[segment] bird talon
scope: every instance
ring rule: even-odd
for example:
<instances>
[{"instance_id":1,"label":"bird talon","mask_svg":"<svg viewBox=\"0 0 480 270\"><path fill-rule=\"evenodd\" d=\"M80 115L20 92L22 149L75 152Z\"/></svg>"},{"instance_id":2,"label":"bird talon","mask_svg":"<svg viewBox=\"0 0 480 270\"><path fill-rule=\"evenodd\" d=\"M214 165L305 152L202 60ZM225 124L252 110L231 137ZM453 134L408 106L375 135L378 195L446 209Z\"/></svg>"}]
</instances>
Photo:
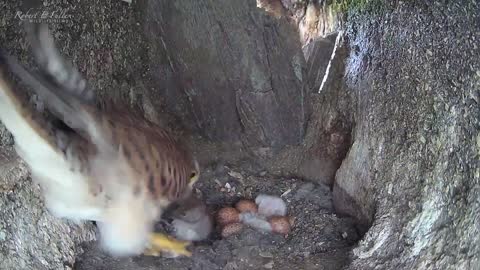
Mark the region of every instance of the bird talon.
<instances>
[{"instance_id":1,"label":"bird talon","mask_svg":"<svg viewBox=\"0 0 480 270\"><path fill-rule=\"evenodd\" d=\"M178 240L160 233L152 233L150 236L150 246L144 251L144 255L149 256L158 256L163 252L169 253L175 256L181 255L189 257L193 254L185 248L191 243L187 241L180 241Z\"/></svg>"}]
</instances>

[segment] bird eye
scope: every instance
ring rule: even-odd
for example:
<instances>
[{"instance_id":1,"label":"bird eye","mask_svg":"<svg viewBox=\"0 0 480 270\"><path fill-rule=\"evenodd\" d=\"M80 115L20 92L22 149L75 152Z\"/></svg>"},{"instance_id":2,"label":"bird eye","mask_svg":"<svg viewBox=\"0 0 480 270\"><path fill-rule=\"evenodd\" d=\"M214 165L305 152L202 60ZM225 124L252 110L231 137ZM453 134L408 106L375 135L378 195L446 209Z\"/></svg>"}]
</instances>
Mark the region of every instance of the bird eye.
<instances>
[{"instance_id":1,"label":"bird eye","mask_svg":"<svg viewBox=\"0 0 480 270\"><path fill-rule=\"evenodd\" d=\"M190 177L189 184L192 185L198 180L198 173L196 171L192 171L192 174L191 172Z\"/></svg>"}]
</instances>

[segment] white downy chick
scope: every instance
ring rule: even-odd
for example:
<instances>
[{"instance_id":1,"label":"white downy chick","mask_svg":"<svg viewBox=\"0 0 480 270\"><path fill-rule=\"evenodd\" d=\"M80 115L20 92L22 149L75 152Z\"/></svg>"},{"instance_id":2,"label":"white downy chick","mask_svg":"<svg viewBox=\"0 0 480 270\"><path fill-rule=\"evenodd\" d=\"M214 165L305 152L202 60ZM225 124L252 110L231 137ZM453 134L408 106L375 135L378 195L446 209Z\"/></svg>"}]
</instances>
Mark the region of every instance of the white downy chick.
<instances>
[{"instance_id":1,"label":"white downy chick","mask_svg":"<svg viewBox=\"0 0 480 270\"><path fill-rule=\"evenodd\" d=\"M280 197L262 194L261 194L256 197L255 202L258 206L258 213L266 217L277 216L285 216L287 212L287 207L285 203Z\"/></svg>"},{"instance_id":2,"label":"white downy chick","mask_svg":"<svg viewBox=\"0 0 480 270\"><path fill-rule=\"evenodd\" d=\"M199 199L192 195L182 207L177 212L172 223L174 230L173 234L177 238L186 241L201 241L207 239L211 232L213 228L213 224L212 219L208 212L206 205Z\"/></svg>"}]
</instances>

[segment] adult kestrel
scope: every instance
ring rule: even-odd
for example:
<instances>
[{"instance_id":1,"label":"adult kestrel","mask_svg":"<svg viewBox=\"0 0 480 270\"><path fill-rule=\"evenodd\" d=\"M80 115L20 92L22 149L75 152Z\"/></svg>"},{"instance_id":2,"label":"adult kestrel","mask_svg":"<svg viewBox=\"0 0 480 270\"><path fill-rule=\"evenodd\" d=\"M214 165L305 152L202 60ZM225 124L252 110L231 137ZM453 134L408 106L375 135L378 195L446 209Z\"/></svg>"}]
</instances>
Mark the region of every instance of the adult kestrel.
<instances>
[{"instance_id":1,"label":"adult kestrel","mask_svg":"<svg viewBox=\"0 0 480 270\"><path fill-rule=\"evenodd\" d=\"M28 70L12 57L2 53L0 57L0 67L4 68L0 78L0 120L13 135L16 152L28 164L33 179L40 184L46 205L53 215L77 221L87 220L96 221L101 235L101 242L107 251L116 256L127 256L140 254L149 248L158 251L168 251L176 254L190 255L185 246L189 243L152 232L153 226L168 205L191 194L192 186L199 177L199 167L192 155L165 130L140 117L132 115L125 111L101 111L95 107L93 93L78 71L60 56L46 25L28 23L26 29L40 72L35 73ZM35 111L18 89L12 89L6 78L7 69L17 77L45 102L46 107L56 117L55 122Z\"/></svg>"}]
</instances>

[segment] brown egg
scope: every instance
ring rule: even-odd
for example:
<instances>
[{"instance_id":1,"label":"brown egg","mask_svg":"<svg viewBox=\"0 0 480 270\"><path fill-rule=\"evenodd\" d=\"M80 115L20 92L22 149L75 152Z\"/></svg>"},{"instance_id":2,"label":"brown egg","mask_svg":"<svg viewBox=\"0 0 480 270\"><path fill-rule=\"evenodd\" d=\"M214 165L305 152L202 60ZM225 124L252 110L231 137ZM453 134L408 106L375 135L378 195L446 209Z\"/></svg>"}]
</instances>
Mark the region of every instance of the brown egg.
<instances>
[{"instance_id":1,"label":"brown egg","mask_svg":"<svg viewBox=\"0 0 480 270\"><path fill-rule=\"evenodd\" d=\"M273 232L285 235L289 233L291 228L290 221L288 217L282 216L274 216L269 219L269 221Z\"/></svg>"},{"instance_id":2,"label":"brown egg","mask_svg":"<svg viewBox=\"0 0 480 270\"><path fill-rule=\"evenodd\" d=\"M232 223L228 224L224 227L223 228L221 232L221 236L224 238L226 238L233 235L238 233L242 230L244 226L242 223L236 222L237 223Z\"/></svg>"},{"instance_id":3,"label":"brown egg","mask_svg":"<svg viewBox=\"0 0 480 270\"><path fill-rule=\"evenodd\" d=\"M257 210L257 206L254 201L244 199L242 200L240 200L235 206L238 211L242 213L245 212L249 212L256 213L258 209Z\"/></svg>"},{"instance_id":4,"label":"brown egg","mask_svg":"<svg viewBox=\"0 0 480 270\"><path fill-rule=\"evenodd\" d=\"M232 207L225 207L221 209L220 210L217 215L217 223L222 226L232 223L240 222L239 221L239 214L238 210Z\"/></svg>"}]
</instances>

